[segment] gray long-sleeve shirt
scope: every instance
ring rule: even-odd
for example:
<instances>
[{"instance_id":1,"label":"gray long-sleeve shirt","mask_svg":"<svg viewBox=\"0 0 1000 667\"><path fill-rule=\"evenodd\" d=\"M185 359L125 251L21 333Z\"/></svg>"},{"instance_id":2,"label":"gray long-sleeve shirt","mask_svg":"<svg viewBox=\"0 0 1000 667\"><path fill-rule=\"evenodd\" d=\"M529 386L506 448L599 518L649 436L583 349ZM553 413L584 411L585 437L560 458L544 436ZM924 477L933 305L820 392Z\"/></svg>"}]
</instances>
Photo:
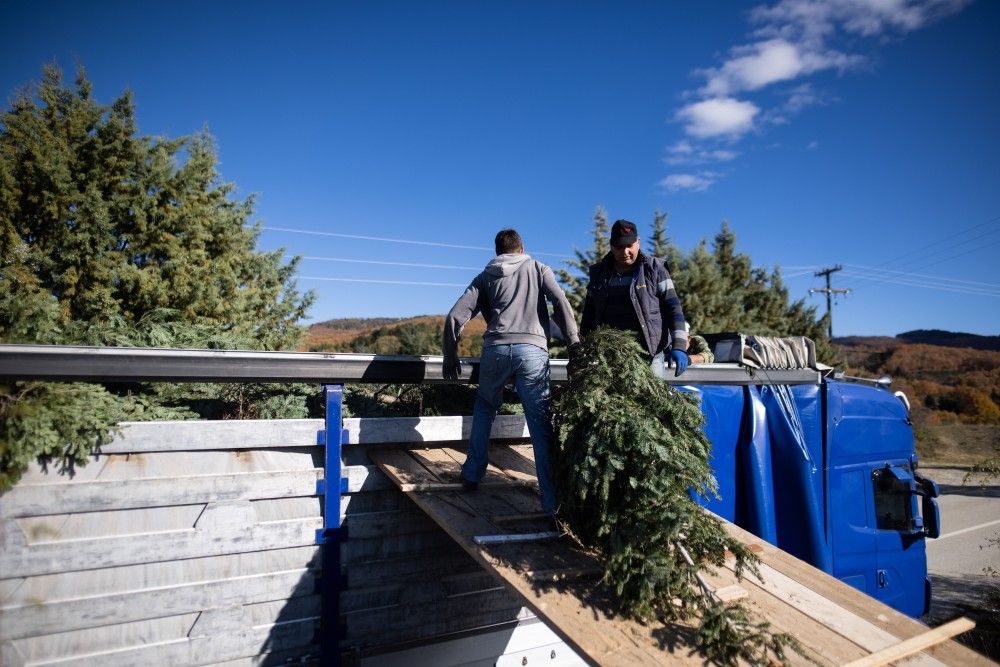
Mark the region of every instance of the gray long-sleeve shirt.
<instances>
[{"instance_id":1,"label":"gray long-sleeve shirt","mask_svg":"<svg viewBox=\"0 0 1000 667\"><path fill-rule=\"evenodd\" d=\"M444 363L457 363L457 344L466 323L482 311L487 324L483 345L529 343L548 350L549 314L545 299L553 303L555 321L571 344L579 342L577 326L570 306L551 269L524 253L510 253L496 256L471 283L450 311L445 321L443 340Z\"/></svg>"}]
</instances>

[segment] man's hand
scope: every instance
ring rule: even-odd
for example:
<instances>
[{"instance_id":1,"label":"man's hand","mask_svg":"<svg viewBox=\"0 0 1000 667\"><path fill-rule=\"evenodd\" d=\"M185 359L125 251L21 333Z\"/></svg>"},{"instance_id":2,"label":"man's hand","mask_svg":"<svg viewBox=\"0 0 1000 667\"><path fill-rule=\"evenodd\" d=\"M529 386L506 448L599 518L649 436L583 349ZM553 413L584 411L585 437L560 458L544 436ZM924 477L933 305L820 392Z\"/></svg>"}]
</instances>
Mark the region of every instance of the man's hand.
<instances>
[{"instance_id":1,"label":"man's hand","mask_svg":"<svg viewBox=\"0 0 1000 667\"><path fill-rule=\"evenodd\" d=\"M670 357L675 367L675 377L680 375L687 370L689 363L689 358L686 352L678 349L672 349L670 352Z\"/></svg>"},{"instance_id":2,"label":"man's hand","mask_svg":"<svg viewBox=\"0 0 1000 667\"><path fill-rule=\"evenodd\" d=\"M461 377L462 373L461 361L449 362L445 360L442 370L442 374L445 380L456 381Z\"/></svg>"}]
</instances>

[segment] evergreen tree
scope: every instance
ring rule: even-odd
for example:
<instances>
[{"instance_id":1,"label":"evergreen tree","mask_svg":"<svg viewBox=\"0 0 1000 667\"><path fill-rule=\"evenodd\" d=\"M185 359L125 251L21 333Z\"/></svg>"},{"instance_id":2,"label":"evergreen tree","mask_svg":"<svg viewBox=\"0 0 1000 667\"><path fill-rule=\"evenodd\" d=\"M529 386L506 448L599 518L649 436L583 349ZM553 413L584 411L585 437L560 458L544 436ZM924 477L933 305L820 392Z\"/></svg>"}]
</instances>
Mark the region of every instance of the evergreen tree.
<instances>
[{"instance_id":1,"label":"evergreen tree","mask_svg":"<svg viewBox=\"0 0 1000 667\"><path fill-rule=\"evenodd\" d=\"M205 133L171 140L137 135L132 97L128 91L110 105L99 104L81 67L73 88L63 84L61 71L54 65L45 67L41 82L18 93L0 119L0 342L14 342L181 347L239 347L247 349L294 349L303 330L298 324L312 302L312 294L299 295L293 280L297 259L284 264L282 251L263 253L255 250L260 225L248 225L254 199L233 200L235 185L221 182L213 140ZM304 414L303 399L287 388L216 386L185 387L153 386L103 388L95 386L17 383L0 388L0 489L12 483L31 459L37 456L57 458L65 468L84 461L93 447L108 437L109 427L121 418L187 416L211 411L242 415Z\"/></svg>"},{"instance_id":2,"label":"evergreen tree","mask_svg":"<svg viewBox=\"0 0 1000 667\"><path fill-rule=\"evenodd\" d=\"M667 261L669 267L673 266L674 258L679 255L679 251L673 244L666 230L666 223L668 214L662 212L657 209L654 213L652 232L647 243L647 252L651 255L655 257L661 258Z\"/></svg>"},{"instance_id":3,"label":"evergreen tree","mask_svg":"<svg viewBox=\"0 0 1000 667\"><path fill-rule=\"evenodd\" d=\"M792 303L778 269L769 273L765 268L753 267L750 256L736 251L736 236L725 220L714 239L713 250L710 254L702 241L688 256L682 257L672 275L683 305L686 319L696 331L707 332L735 331L760 335L780 336L803 335L815 341L818 355L822 360L832 361L835 355L826 333L826 318L816 318L815 307L807 307L803 298Z\"/></svg>"},{"instance_id":4,"label":"evergreen tree","mask_svg":"<svg viewBox=\"0 0 1000 667\"><path fill-rule=\"evenodd\" d=\"M610 228L607 219L607 214L603 207L598 206L593 217L593 228L592 232L593 242L591 249L585 251L574 249L575 258L565 261L567 265L576 271L572 272L564 268L560 268L557 275L564 288L568 300L578 320L582 314L590 266L602 260L610 252L609 237Z\"/></svg>"},{"instance_id":5,"label":"evergreen tree","mask_svg":"<svg viewBox=\"0 0 1000 667\"><path fill-rule=\"evenodd\" d=\"M691 496L717 496L717 484L710 469L711 445L703 430L704 417L696 395L679 391L657 379L643 359L638 342L628 332L602 327L590 335L570 364L570 383L560 391L554 406L558 447L554 469L561 516L575 537L586 547L597 551L604 559L604 584L615 593L624 614L639 620L670 622L701 617L696 644L707 658L719 664L767 664L770 654L783 661L786 647L802 650L791 636L771 633L767 623L753 624L745 607L726 607L699 586L700 569L722 566L728 552L734 555L736 574L756 573L757 558L745 545L727 534L719 520L705 511Z\"/></svg>"}]
</instances>

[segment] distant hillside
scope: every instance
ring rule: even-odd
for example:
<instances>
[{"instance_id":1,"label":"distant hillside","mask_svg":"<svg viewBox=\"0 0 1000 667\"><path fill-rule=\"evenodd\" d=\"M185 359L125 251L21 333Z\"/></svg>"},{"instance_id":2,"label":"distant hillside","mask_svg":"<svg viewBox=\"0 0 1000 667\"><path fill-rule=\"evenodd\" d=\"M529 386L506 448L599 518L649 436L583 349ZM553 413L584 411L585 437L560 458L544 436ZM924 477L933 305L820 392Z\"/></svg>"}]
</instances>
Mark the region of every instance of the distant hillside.
<instances>
[{"instance_id":1,"label":"distant hillside","mask_svg":"<svg viewBox=\"0 0 1000 667\"><path fill-rule=\"evenodd\" d=\"M345 318L333 319L311 325L309 329L321 329L334 331L353 330L360 330L382 326L402 321L408 318L396 317L393 318L387 317L381 318Z\"/></svg>"},{"instance_id":2,"label":"distant hillside","mask_svg":"<svg viewBox=\"0 0 1000 667\"><path fill-rule=\"evenodd\" d=\"M300 351L315 351L320 349L334 351L349 351L339 349L363 332L372 330L381 326L402 322L406 318L340 318L317 323L310 325L305 336L299 346Z\"/></svg>"},{"instance_id":3,"label":"distant hillside","mask_svg":"<svg viewBox=\"0 0 1000 667\"><path fill-rule=\"evenodd\" d=\"M936 330L916 330L899 334L897 338L909 343L920 343L953 347L1000 351L1000 336L985 336L974 334Z\"/></svg>"},{"instance_id":4,"label":"distant hillside","mask_svg":"<svg viewBox=\"0 0 1000 667\"><path fill-rule=\"evenodd\" d=\"M440 354L444 322L444 315L405 318L349 318L332 320L311 325L300 347L301 351L314 351L356 352L383 354ZM485 324L480 316L466 324L459 350L461 356L477 356L481 348Z\"/></svg>"},{"instance_id":5,"label":"distant hillside","mask_svg":"<svg viewBox=\"0 0 1000 667\"><path fill-rule=\"evenodd\" d=\"M898 334L894 337L884 336L850 336L834 338L833 342L837 345L852 347L858 346L891 349L903 344L922 344L982 350L1000 351L1000 336L986 336L974 334L936 330L916 330Z\"/></svg>"},{"instance_id":6,"label":"distant hillside","mask_svg":"<svg viewBox=\"0 0 1000 667\"><path fill-rule=\"evenodd\" d=\"M888 373L893 379L892 389L905 392L911 403L911 417L921 458L938 462L973 463L984 459L1000 449L1000 352L997 348L997 337L960 334L942 331L913 331L894 337L847 337L835 339L834 345L849 374L872 378Z\"/></svg>"}]
</instances>

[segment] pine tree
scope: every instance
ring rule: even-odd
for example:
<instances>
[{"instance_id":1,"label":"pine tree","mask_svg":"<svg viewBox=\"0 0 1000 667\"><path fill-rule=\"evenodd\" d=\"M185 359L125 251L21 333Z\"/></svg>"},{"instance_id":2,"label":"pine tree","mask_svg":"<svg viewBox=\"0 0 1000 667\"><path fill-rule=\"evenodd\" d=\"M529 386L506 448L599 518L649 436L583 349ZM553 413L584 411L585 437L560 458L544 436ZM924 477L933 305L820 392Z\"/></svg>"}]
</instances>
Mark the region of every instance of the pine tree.
<instances>
[{"instance_id":1,"label":"pine tree","mask_svg":"<svg viewBox=\"0 0 1000 667\"><path fill-rule=\"evenodd\" d=\"M584 300L586 295L589 267L605 258L610 250L608 237L610 228L607 219L607 214L603 207L598 206L593 217L593 228L592 233L593 243L590 249L585 251L574 249L575 258L565 262L574 272L561 267L558 271L558 278L562 283L568 300L576 315L578 320L582 314Z\"/></svg>"},{"instance_id":2,"label":"pine tree","mask_svg":"<svg viewBox=\"0 0 1000 667\"><path fill-rule=\"evenodd\" d=\"M182 347L294 348L303 330L298 324L314 297L299 294L293 281L297 259L285 263L282 252L256 252L259 225L248 225L254 199L233 200L235 185L220 181L215 148L207 133L173 139L138 136L132 97L128 91L108 106L92 99L92 86L81 67L72 88L63 84L61 71L53 65L44 68L42 82L21 91L0 118L0 342L15 342ZM53 457L69 468L108 436L110 426L126 415L189 416L207 404L224 413L267 415L284 412L303 417L304 403L297 389L237 386L129 387L125 396L97 386L17 383L0 389L0 488L10 485L34 456Z\"/></svg>"},{"instance_id":3,"label":"pine tree","mask_svg":"<svg viewBox=\"0 0 1000 667\"><path fill-rule=\"evenodd\" d=\"M652 256L664 259L667 263L669 267L673 267L674 259L679 255L679 251L673 244L667 232L667 223L668 214L662 212L657 209L654 213L654 217L652 227L652 232L647 243L647 252Z\"/></svg>"},{"instance_id":4,"label":"pine tree","mask_svg":"<svg viewBox=\"0 0 1000 667\"><path fill-rule=\"evenodd\" d=\"M824 361L833 361L835 356L826 332L826 319L816 317L815 307L807 307L803 298L792 303L778 269L770 272L760 267L753 267L750 256L736 251L736 235L724 220L715 238L711 254L703 241L688 255L682 258L672 275L683 304L686 319L696 331L707 332L736 331L751 334L777 336L807 336L816 342L817 354Z\"/></svg>"}]
</instances>

